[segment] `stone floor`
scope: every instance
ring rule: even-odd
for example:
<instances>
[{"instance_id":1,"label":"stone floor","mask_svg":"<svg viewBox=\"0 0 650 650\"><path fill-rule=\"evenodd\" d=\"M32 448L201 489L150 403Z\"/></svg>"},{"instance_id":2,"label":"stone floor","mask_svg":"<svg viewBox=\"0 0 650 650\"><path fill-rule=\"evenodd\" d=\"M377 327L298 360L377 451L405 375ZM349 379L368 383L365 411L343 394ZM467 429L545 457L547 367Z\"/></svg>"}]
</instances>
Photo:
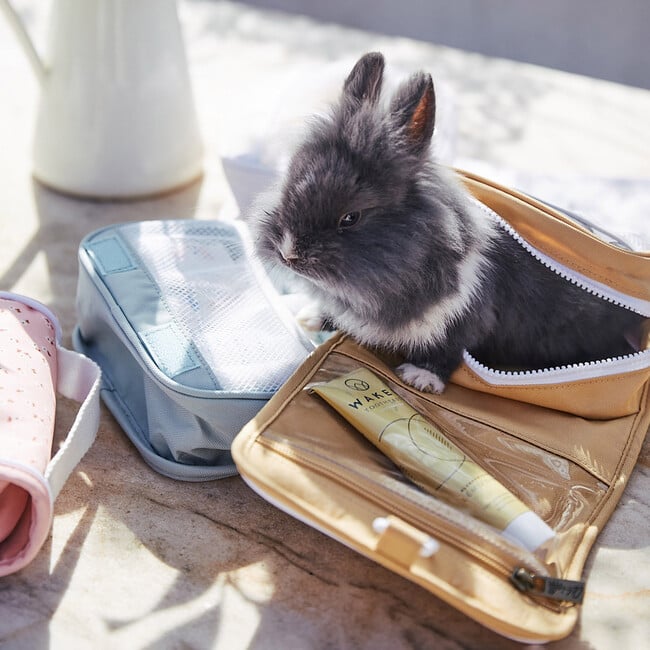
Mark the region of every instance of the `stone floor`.
<instances>
[{"instance_id":1,"label":"stone floor","mask_svg":"<svg viewBox=\"0 0 650 650\"><path fill-rule=\"evenodd\" d=\"M281 116L288 102L276 92L290 70L315 70L378 48L397 66L426 68L449 89L448 160L502 179L591 215L616 229L648 231L650 201L650 92L403 39L383 37L227 3L183 0L179 7L205 149L204 178L184 190L156 199L133 202L94 202L69 198L47 189L31 179L30 146L38 93L36 80L2 18L0 27L0 289L27 294L49 305L60 317L67 346L75 322L76 254L78 243L87 233L110 223L158 218L232 218L238 206L224 175L221 156L244 152L269 126L269 115ZM493 634L419 588L262 502L238 477L193 485L158 476L144 464L107 410L103 409L98 439L65 486L56 503L52 534L36 561L20 572L0 580L0 647L10 649L70 648L377 649L512 649L520 645ZM650 448L647 442L618 509L596 543L586 568L587 592L578 626L569 638L552 644L560 650L597 650L644 647L650 637ZM45 9L35 0L14 2L39 40L45 31ZM75 403L60 400L57 433L65 431L75 413Z\"/></svg>"}]
</instances>

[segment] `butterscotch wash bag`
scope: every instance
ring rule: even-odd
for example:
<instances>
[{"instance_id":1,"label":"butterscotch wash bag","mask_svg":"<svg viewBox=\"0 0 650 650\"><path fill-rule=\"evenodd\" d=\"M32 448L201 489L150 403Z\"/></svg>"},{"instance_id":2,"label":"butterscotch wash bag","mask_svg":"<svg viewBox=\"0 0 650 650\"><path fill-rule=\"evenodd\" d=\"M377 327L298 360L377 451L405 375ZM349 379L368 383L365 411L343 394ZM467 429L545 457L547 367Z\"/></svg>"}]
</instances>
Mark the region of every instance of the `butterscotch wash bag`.
<instances>
[{"instance_id":1,"label":"butterscotch wash bag","mask_svg":"<svg viewBox=\"0 0 650 650\"><path fill-rule=\"evenodd\" d=\"M568 636L577 621L585 587L582 572L591 547L616 506L634 466L649 425L650 350L646 332L641 351L624 357L531 372L507 372L484 367L468 354L442 395L423 393L403 383L393 371L397 360L384 358L337 334L310 356L266 406L236 437L231 451L242 477L270 502L361 553L418 584L496 632L521 642L544 642ZM465 184L486 209L505 221L525 248L571 282L650 317L650 252L636 252L604 241L565 214L538 201L475 176L465 175ZM323 398L324 387L350 388L349 398L340 411L381 408L381 400L391 400L402 413L396 446L418 447L418 453L431 454L411 425L418 420L429 437L447 449L435 461L454 459L458 471L461 465L476 466L517 505L516 517L525 512L534 525L530 538L521 541L522 529L508 537L464 502L455 505L416 485L423 477L412 473L409 481L398 456L391 459ZM384 444L395 432L391 421L377 435ZM471 478L463 484L464 496L477 485Z\"/></svg>"}]
</instances>

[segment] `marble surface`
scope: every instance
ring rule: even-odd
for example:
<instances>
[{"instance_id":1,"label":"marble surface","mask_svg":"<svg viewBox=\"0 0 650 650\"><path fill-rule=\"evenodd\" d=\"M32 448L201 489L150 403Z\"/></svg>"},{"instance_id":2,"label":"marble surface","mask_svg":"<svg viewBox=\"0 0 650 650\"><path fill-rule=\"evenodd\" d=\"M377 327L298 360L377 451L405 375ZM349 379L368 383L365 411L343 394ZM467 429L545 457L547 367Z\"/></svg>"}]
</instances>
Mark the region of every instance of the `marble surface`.
<instances>
[{"instance_id":1,"label":"marble surface","mask_svg":"<svg viewBox=\"0 0 650 650\"><path fill-rule=\"evenodd\" d=\"M71 648L384 649L512 649L521 645L491 633L421 589L276 510L253 493L238 477L199 484L178 483L156 474L144 464L105 407L96 442L67 483L56 502L52 535L35 561L19 573L0 579L0 647L10 649ZM265 98L271 80L296 64L317 66L379 48L396 64L427 68L453 90L457 120L454 161L503 178L589 213L622 230L645 230L650 204L650 92L407 40L377 36L227 3L186 0L179 5L206 154L203 179L180 192L152 200L118 203L77 200L52 192L31 179L30 146L39 87L3 20L0 26L0 288L31 295L50 306L60 317L67 346L75 321L76 253L79 240L88 232L111 223L157 218L231 218L238 210L224 176L220 156L242 146L255 123L267 113ZM552 644L560 650L599 650L644 647L650 637L650 447L647 442L617 510L596 543L586 567L587 592L578 626L569 638ZM45 8L34 0L16 0L16 5L38 39L44 34ZM61 398L57 415L57 436L66 431L77 405Z\"/></svg>"}]
</instances>

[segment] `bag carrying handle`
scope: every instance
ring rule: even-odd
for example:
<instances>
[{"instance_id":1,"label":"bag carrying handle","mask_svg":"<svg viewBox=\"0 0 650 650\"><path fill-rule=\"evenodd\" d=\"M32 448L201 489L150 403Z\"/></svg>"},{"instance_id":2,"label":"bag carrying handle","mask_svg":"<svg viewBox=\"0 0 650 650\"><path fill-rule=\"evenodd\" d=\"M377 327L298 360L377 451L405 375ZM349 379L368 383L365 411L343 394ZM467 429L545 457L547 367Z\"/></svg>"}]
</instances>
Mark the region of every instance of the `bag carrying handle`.
<instances>
[{"instance_id":1,"label":"bag carrying handle","mask_svg":"<svg viewBox=\"0 0 650 650\"><path fill-rule=\"evenodd\" d=\"M99 366L93 361L83 355L57 345L57 354L59 369L57 391L65 397L81 403L74 421L60 448L48 464L45 473L45 477L50 487L53 502L72 472L93 443L99 426L101 373Z\"/></svg>"}]
</instances>

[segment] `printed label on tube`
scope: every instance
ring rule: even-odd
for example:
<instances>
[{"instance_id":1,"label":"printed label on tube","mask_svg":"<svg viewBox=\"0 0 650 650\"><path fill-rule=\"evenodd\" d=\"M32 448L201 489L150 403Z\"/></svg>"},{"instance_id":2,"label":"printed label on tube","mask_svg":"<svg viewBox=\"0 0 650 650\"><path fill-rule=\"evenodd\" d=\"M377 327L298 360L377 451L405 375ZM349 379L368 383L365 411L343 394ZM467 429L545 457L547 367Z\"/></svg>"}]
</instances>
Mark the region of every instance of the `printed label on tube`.
<instances>
[{"instance_id":1,"label":"printed label on tube","mask_svg":"<svg viewBox=\"0 0 650 650\"><path fill-rule=\"evenodd\" d=\"M507 537L530 550L534 550L554 535L554 531L503 485L472 460L437 427L417 412L368 369L361 368L327 383L314 385L310 388L319 395L387 456L415 483L428 492L453 504L465 506L471 514L499 530Z\"/></svg>"}]
</instances>

